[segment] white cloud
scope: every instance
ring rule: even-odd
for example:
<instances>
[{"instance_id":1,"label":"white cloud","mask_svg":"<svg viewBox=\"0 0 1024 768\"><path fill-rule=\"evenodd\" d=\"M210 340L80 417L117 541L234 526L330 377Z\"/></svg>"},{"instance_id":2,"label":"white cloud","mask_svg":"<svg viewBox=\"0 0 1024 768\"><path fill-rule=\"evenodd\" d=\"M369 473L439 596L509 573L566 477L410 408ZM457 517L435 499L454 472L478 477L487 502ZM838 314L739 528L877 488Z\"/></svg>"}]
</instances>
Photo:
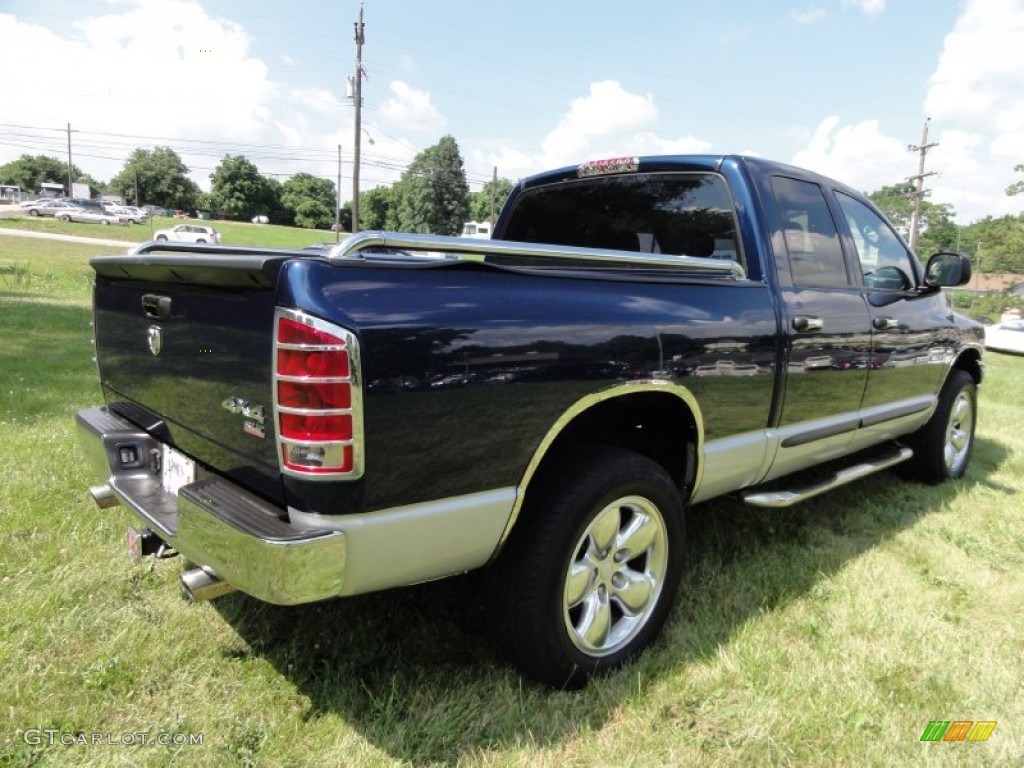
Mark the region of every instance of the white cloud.
<instances>
[{"instance_id":1,"label":"white cloud","mask_svg":"<svg viewBox=\"0 0 1024 768\"><path fill-rule=\"evenodd\" d=\"M616 80L594 82L589 86L587 95L572 99L567 109L555 126L543 139L539 151L513 147L509 138L494 139L470 149L467 155L467 170L474 170L479 176L496 166L501 177L515 179L558 167L577 164L586 159L609 157L701 153L712 151L712 143L693 136L662 136L655 129L660 112L653 96L630 93Z\"/></svg>"},{"instance_id":2,"label":"white cloud","mask_svg":"<svg viewBox=\"0 0 1024 768\"><path fill-rule=\"evenodd\" d=\"M907 152L906 143L882 133L877 120L865 120L852 125L840 125L840 117L832 115L826 118L820 123L805 148L796 153L792 160L793 164L824 174L863 191L871 191L902 180L913 167L913 160Z\"/></svg>"},{"instance_id":3,"label":"white cloud","mask_svg":"<svg viewBox=\"0 0 1024 768\"><path fill-rule=\"evenodd\" d=\"M867 16L873 18L883 13L886 7L886 0L843 0L843 6L853 6L858 8Z\"/></svg>"},{"instance_id":4,"label":"white cloud","mask_svg":"<svg viewBox=\"0 0 1024 768\"><path fill-rule=\"evenodd\" d=\"M377 116L390 127L410 131L437 133L447 125L447 121L433 104L429 93L412 87L403 81L395 80L388 85L391 95L376 111Z\"/></svg>"},{"instance_id":5,"label":"white cloud","mask_svg":"<svg viewBox=\"0 0 1024 768\"><path fill-rule=\"evenodd\" d=\"M1020 202L1003 194L1006 187L1016 179L1012 167L1024 161L1024 76L1024 4L1019 0L968 0L950 33L946 36L937 66L930 78L922 112L932 117L928 142L938 143L926 155L926 172L937 172L924 181L933 201L954 205L958 222L965 223L990 215L995 216L1020 212ZM841 180L857 188L869 191L908 178L917 170L917 156L907 152L908 138L916 142L919 136L895 138L884 133L875 119L842 126L837 116L823 119L804 148L795 154L793 162ZM858 3L867 12L867 3Z\"/></svg>"},{"instance_id":6,"label":"white cloud","mask_svg":"<svg viewBox=\"0 0 1024 768\"><path fill-rule=\"evenodd\" d=\"M591 83L588 96L572 99L569 109L556 126L542 141L541 150L543 156L550 161L551 167L571 162L576 162L599 142L607 144L610 139L632 133L653 123L658 118L658 111L652 95L643 96L627 92L617 81L608 80Z\"/></svg>"},{"instance_id":7,"label":"white cloud","mask_svg":"<svg viewBox=\"0 0 1024 768\"><path fill-rule=\"evenodd\" d=\"M288 87L272 78L267 63L252 54L250 37L238 23L210 15L196 0L115 0L89 7L90 16L82 16L63 34L0 12L0 39L9 60L31 62L31 79L14 68L0 68L0 96L4 121L30 127L17 136L0 138L0 165L22 154L49 154L65 158L66 135L56 130L71 122L75 165L100 180L114 177L134 148L170 145L177 151L201 187L209 189L209 174L224 154L248 153L262 172L280 176L302 171L333 177L334 131L351 121L350 110L328 91ZM270 145L284 149L246 150L250 145Z\"/></svg>"},{"instance_id":8,"label":"white cloud","mask_svg":"<svg viewBox=\"0 0 1024 768\"><path fill-rule=\"evenodd\" d=\"M790 13L791 18L799 24L804 25L808 25L813 24L827 17L828 13L823 7L810 7L802 10L792 10Z\"/></svg>"},{"instance_id":9,"label":"white cloud","mask_svg":"<svg viewBox=\"0 0 1024 768\"><path fill-rule=\"evenodd\" d=\"M930 79L924 106L937 130L939 145L928 158L941 173L932 185L934 200L946 196L955 200L959 218L969 220L989 215L1019 212L1019 201L1006 197L1002 192L1014 178L1013 167L1024 160L1024 107L1020 95L1024 89L1024 6L1019 0L968 0L952 31L946 36L938 64Z\"/></svg>"}]
</instances>

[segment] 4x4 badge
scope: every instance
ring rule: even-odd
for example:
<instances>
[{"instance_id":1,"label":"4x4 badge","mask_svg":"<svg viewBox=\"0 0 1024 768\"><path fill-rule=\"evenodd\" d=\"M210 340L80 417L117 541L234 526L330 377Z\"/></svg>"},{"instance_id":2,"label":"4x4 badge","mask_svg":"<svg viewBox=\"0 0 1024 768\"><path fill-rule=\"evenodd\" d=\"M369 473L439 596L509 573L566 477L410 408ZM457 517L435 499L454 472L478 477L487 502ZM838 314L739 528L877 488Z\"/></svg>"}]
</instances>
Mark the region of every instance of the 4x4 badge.
<instances>
[{"instance_id":1,"label":"4x4 badge","mask_svg":"<svg viewBox=\"0 0 1024 768\"><path fill-rule=\"evenodd\" d=\"M162 347L162 331L160 326L152 325L148 328L147 335L147 339L149 350L153 356L157 356L160 354Z\"/></svg>"}]
</instances>

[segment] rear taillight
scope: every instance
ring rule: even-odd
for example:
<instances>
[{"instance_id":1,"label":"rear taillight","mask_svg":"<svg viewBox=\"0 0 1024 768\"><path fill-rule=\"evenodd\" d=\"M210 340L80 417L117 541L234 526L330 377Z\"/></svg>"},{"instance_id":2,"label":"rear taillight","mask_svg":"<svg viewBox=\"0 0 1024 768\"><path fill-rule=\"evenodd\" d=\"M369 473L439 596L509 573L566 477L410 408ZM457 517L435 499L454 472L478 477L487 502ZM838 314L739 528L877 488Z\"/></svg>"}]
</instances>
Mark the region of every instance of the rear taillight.
<instances>
[{"instance_id":1,"label":"rear taillight","mask_svg":"<svg viewBox=\"0 0 1024 768\"><path fill-rule=\"evenodd\" d=\"M355 336L344 328L294 310L279 308L275 314L274 359L274 401L279 460L284 473L316 479L357 478L363 474L363 441L358 346Z\"/></svg>"}]
</instances>

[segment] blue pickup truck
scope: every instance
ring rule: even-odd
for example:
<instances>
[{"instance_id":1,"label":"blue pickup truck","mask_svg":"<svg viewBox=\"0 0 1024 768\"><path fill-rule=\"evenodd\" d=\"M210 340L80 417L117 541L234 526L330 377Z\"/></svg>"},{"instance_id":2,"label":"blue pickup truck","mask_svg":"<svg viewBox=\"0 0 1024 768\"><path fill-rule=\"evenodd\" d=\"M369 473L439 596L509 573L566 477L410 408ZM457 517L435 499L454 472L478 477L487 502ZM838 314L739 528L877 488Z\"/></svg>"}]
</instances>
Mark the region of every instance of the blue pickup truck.
<instances>
[{"instance_id":1,"label":"blue pickup truck","mask_svg":"<svg viewBox=\"0 0 1024 768\"><path fill-rule=\"evenodd\" d=\"M200 601L237 589L273 604L296 604L396 587L481 569L481 594L498 642L521 669L550 685L572 687L633 657L656 636L674 602L685 556L683 507L727 494L768 509L786 506L896 465L924 483L962 476L971 455L982 366L982 327L955 314L941 288L967 282L971 264L959 254L939 253L922 264L865 196L826 177L761 159L736 156L674 156L598 160L532 177L516 185L488 240L370 232L315 251L152 243L131 254L93 258L95 350L105 403L77 414L79 432L97 481L90 494L102 508L122 504L135 515L129 545L134 556L180 553L194 565L181 576L189 596Z\"/></svg>"}]
</instances>

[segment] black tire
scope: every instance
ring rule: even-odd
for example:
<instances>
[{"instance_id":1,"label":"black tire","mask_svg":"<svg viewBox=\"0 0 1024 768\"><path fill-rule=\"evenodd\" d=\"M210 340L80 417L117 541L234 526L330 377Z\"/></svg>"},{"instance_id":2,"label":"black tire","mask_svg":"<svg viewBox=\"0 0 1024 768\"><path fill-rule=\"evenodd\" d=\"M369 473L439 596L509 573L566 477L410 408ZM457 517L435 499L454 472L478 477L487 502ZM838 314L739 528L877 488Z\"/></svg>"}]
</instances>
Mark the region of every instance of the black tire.
<instances>
[{"instance_id":1,"label":"black tire","mask_svg":"<svg viewBox=\"0 0 1024 768\"><path fill-rule=\"evenodd\" d=\"M905 465L909 476L922 482L934 484L964 476L973 449L977 410L976 385L972 376L964 370L955 369L951 371L939 395L937 407L931 418L923 427L906 439L906 444L914 450L914 456Z\"/></svg>"},{"instance_id":2,"label":"black tire","mask_svg":"<svg viewBox=\"0 0 1024 768\"><path fill-rule=\"evenodd\" d=\"M104 219L100 221L102 222L101 223L106 226L109 226L110 224L109 220Z\"/></svg>"},{"instance_id":3,"label":"black tire","mask_svg":"<svg viewBox=\"0 0 1024 768\"><path fill-rule=\"evenodd\" d=\"M168 238L164 235L159 235L155 238L157 242L166 242Z\"/></svg>"},{"instance_id":4,"label":"black tire","mask_svg":"<svg viewBox=\"0 0 1024 768\"><path fill-rule=\"evenodd\" d=\"M69 223L71 221L71 217L68 215L63 215L59 217L61 221L65 223Z\"/></svg>"},{"instance_id":5,"label":"black tire","mask_svg":"<svg viewBox=\"0 0 1024 768\"><path fill-rule=\"evenodd\" d=\"M663 468L645 456L617 448L601 447L585 451L551 475L525 510L506 547L485 580L483 598L497 642L523 671L554 688L581 688L593 674L618 667L642 651L658 634L675 600L683 564L684 530L682 501L678 489Z\"/></svg>"},{"instance_id":6,"label":"black tire","mask_svg":"<svg viewBox=\"0 0 1024 768\"><path fill-rule=\"evenodd\" d=\"M199 238L201 239L197 239L196 242L198 244L206 244L207 241L205 239Z\"/></svg>"},{"instance_id":7,"label":"black tire","mask_svg":"<svg viewBox=\"0 0 1024 768\"><path fill-rule=\"evenodd\" d=\"M29 213L31 214L29 215L36 217L40 216L40 212L36 209L30 209Z\"/></svg>"}]
</instances>

